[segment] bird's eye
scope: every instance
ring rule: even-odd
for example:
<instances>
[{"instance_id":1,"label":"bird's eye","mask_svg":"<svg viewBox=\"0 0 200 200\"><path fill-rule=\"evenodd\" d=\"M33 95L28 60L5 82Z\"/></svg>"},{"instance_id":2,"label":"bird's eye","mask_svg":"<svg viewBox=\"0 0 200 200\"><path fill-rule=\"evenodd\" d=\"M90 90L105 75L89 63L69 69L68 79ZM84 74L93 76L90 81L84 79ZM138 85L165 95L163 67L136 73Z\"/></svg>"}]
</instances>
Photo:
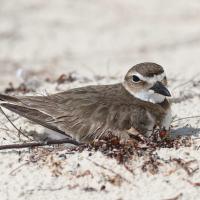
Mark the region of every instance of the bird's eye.
<instances>
[{"instance_id":1,"label":"bird's eye","mask_svg":"<svg viewBox=\"0 0 200 200\"><path fill-rule=\"evenodd\" d=\"M140 80L140 78L138 76L134 75L133 74L132 80L135 82L139 82Z\"/></svg>"}]
</instances>

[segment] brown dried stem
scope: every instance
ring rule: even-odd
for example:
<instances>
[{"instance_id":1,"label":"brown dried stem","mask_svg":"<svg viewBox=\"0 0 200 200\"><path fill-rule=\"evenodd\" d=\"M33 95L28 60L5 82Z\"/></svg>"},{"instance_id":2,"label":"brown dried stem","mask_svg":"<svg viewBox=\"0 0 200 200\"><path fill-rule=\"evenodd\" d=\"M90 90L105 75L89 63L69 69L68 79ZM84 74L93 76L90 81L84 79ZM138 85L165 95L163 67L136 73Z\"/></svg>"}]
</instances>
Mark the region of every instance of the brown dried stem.
<instances>
[{"instance_id":1,"label":"brown dried stem","mask_svg":"<svg viewBox=\"0 0 200 200\"><path fill-rule=\"evenodd\" d=\"M13 149L32 148L35 147L46 146L60 144L72 144L77 146L82 144L72 139L68 138L60 140L59 140L51 140L43 142L33 142L29 143L17 144L1 145L0 148L0 150Z\"/></svg>"}]
</instances>

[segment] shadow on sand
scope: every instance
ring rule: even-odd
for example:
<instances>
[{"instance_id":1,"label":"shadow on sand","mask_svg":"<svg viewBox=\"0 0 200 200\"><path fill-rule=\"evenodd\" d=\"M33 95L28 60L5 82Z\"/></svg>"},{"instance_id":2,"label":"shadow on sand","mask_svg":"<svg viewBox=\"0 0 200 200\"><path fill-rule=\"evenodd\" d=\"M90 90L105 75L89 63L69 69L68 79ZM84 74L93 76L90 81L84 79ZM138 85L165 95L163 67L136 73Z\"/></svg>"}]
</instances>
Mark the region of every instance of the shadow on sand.
<instances>
[{"instance_id":1,"label":"shadow on sand","mask_svg":"<svg viewBox=\"0 0 200 200\"><path fill-rule=\"evenodd\" d=\"M171 135L175 137L178 136L199 136L200 134L200 128L186 127L182 127L177 129L172 129L171 134L173 134Z\"/></svg>"}]
</instances>

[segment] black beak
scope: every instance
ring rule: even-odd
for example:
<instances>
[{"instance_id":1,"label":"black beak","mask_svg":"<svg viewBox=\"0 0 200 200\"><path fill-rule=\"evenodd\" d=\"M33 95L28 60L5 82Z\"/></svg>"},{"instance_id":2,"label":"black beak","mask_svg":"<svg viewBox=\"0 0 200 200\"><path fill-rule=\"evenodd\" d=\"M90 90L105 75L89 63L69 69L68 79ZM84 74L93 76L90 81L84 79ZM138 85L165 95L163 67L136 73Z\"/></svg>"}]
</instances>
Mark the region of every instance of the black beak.
<instances>
[{"instance_id":1,"label":"black beak","mask_svg":"<svg viewBox=\"0 0 200 200\"><path fill-rule=\"evenodd\" d=\"M169 91L161 82L158 81L153 85L154 86L149 89L152 90L156 93L160 94L164 96L171 96L170 92Z\"/></svg>"}]
</instances>

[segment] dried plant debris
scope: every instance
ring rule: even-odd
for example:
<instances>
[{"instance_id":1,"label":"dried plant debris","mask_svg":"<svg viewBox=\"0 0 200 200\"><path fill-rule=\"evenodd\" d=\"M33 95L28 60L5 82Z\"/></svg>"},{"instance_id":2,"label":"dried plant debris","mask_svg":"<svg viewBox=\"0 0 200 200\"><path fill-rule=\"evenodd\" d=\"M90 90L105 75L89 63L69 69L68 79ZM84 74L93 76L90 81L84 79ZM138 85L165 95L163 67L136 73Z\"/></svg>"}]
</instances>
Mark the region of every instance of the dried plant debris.
<instances>
[{"instance_id":1,"label":"dried plant debris","mask_svg":"<svg viewBox=\"0 0 200 200\"><path fill-rule=\"evenodd\" d=\"M30 92L34 92L35 91L31 88L28 88L26 84L25 83L21 83L18 87L14 87L13 83L11 82L10 81L9 86L3 91L7 94L16 92L14 93L21 93L25 94Z\"/></svg>"},{"instance_id":2,"label":"dried plant debris","mask_svg":"<svg viewBox=\"0 0 200 200\"><path fill-rule=\"evenodd\" d=\"M103 153L105 155L111 158L115 158L118 162L118 163L123 164L130 160L133 156L138 156L140 157L148 154L149 155L153 156L153 153L157 150L161 148L175 148L177 149L181 147L189 147L192 145L192 141L190 137L178 137L174 139L170 138L166 138L162 140L158 141L152 140L150 138L145 140L138 136L137 135L137 139L128 140L125 144L125 142L121 142L119 138L114 136L111 136L100 140L96 140L93 142L89 144L82 145L74 148L75 151L80 151L87 150L91 152L94 151L99 151ZM157 162L155 158L151 157L151 161L152 163ZM88 155L90 156L92 153Z\"/></svg>"},{"instance_id":3,"label":"dried plant debris","mask_svg":"<svg viewBox=\"0 0 200 200\"><path fill-rule=\"evenodd\" d=\"M82 189L86 192L97 192L97 189L96 189L92 187L86 187Z\"/></svg>"},{"instance_id":4,"label":"dried plant debris","mask_svg":"<svg viewBox=\"0 0 200 200\"><path fill-rule=\"evenodd\" d=\"M76 81L76 78L73 72L72 72L68 74L61 74L57 80L56 79L57 84L62 84L66 82L72 82Z\"/></svg>"},{"instance_id":5,"label":"dried plant debris","mask_svg":"<svg viewBox=\"0 0 200 200\"><path fill-rule=\"evenodd\" d=\"M77 81L83 83L87 83L92 81L91 79L85 76L82 76L82 75L75 72L70 72L66 74L63 74L59 75L56 79L48 77L45 80L45 82L50 83L56 83L58 85L68 84L73 83Z\"/></svg>"},{"instance_id":6,"label":"dried plant debris","mask_svg":"<svg viewBox=\"0 0 200 200\"><path fill-rule=\"evenodd\" d=\"M136 172L131 159L142 158L139 168L142 172L151 174L152 175L158 174L163 166L172 165L173 169L171 170L169 175L179 170L183 170L189 176L193 176L199 169L198 162L195 160L186 160L179 158L171 158L165 159L159 156L157 151L161 148L175 148L186 147L191 146L192 142L189 137L180 138L180 137L173 139L168 138L162 141L153 141L149 142L145 141L138 136L141 139L135 140L137 139L121 143L119 138L111 136L105 139L97 140L89 144L86 144L75 147L68 147L61 145L52 146L47 148L41 147L33 148L29 157L26 161L30 163L39 163L48 167L53 176L57 177L64 175L65 163L71 154L75 154L78 152L88 151L88 158L85 158L96 166L102 168L103 171L107 171L112 174L105 175L105 181L115 186L120 187L124 182L131 183L120 174L105 166L93 159L93 155L97 151L102 152L106 157L115 159L119 164L124 166L126 170L134 176ZM75 173L71 174L77 179L88 177L93 179L95 175L92 169L86 169L82 171L76 171ZM90 188L86 188L82 190L89 192L97 191ZM198 183L194 183L195 186L199 186ZM77 164L77 168L79 168L80 164ZM97 190L100 191L104 189Z\"/></svg>"},{"instance_id":7,"label":"dried plant debris","mask_svg":"<svg viewBox=\"0 0 200 200\"><path fill-rule=\"evenodd\" d=\"M142 164L141 168L143 172L147 172L147 171L151 173L153 175L158 173L159 171L159 166L163 166L162 165L161 159L158 156L157 154L149 154L149 156L147 160Z\"/></svg>"},{"instance_id":8,"label":"dried plant debris","mask_svg":"<svg viewBox=\"0 0 200 200\"><path fill-rule=\"evenodd\" d=\"M200 187L200 182L193 182L189 180L186 180L188 183L195 187Z\"/></svg>"},{"instance_id":9,"label":"dried plant debris","mask_svg":"<svg viewBox=\"0 0 200 200\"><path fill-rule=\"evenodd\" d=\"M54 159L53 155L52 154L49 158L48 156L47 164L48 162L48 166L51 171L53 175L53 176L57 177L61 175L62 175L63 168L62 163L62 161L60 160Z\"/></svg>"},{"instance_id":10,"label":"dried plant debris","mask_svg":"<svg viewBox=\"0 0 200 200\"><path fill-rule=\"evenodd\" d=\"M178 166L184 170L186 171L184 172L186 172L188 176L192 176L195 172L199 170L199 168L197 160L194 160L186 161L180 158L176 159L178 158L175 158L171 159L171 161L176 162Z\"/></svg>"},{"instance_id":11,"label":"dried plant debris","mask_svg":"<svg viewBox=\"0 0 200 200\"><path fill-rule=\"evenodd\" d=\"M13 93L20 93L25 94L31 92L35 92L35 87L32 87L29 82L23 81L25 82L20 83L19 86L14 86L12 82L10 82L8 86L4 91L6 94ZM67 74L61 74L56 80L52 80L52 79L48 77L43 81L45 81L49 83L55 83L55 81L58 85L66 83L70 83L76 81L77 79L76 74L73 72L71 72ZM32 81L34 81L33 79Z\"/></svg>"},{"instance_id":12,"label":"dried plant debris","mask_svg":"<svg viewBox=\"0 0 200 200\"><path fill-rule=\"evenodd\" d=\"M181 199L181 198L183 195L183 193L181 193L172 198L164 199L165 200L177 200Z\"/></svg>"}]
</instances>

